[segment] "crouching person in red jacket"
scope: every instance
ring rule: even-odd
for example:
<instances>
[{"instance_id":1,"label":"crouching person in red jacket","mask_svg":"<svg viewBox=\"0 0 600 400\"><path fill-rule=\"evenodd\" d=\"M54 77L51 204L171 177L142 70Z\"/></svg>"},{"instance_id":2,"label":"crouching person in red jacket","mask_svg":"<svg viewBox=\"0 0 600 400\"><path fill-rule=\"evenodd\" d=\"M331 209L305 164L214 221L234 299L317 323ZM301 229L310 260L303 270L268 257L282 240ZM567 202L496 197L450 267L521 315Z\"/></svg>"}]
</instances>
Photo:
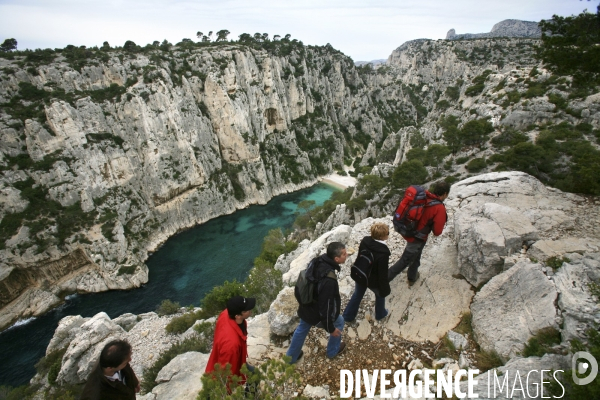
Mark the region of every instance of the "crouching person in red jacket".
<instances>
[{"instance_id":1,"label":"crouching person in red jacket","mask_svg":"<svg viewBox=\"0 0 600 400\"><path fill-rule=\"evenodd\" d=\"M213 345L205 373L209 374L215 370L215 365L219 364L222 369L228 364L231 366L231 373L239 377L239 384L244 384L246 381L246 376L241 373L241 369L247 358L247 324L246 319L250 317L256 302L256 298L245 298L241 296L236 296L228 300L226 308L218 317L215 329ZM253 371L255 368L247 363L248 370Z\"/></svg>"}]
</instances>

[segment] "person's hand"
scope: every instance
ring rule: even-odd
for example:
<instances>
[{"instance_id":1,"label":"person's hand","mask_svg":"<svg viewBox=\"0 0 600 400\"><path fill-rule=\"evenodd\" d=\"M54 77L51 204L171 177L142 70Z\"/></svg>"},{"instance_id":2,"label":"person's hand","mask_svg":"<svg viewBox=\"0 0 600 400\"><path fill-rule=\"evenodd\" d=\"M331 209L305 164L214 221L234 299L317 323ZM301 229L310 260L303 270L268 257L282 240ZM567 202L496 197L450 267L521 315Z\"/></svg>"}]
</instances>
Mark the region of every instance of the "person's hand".
<instances>
[{"instance_id":1,"label":"person's hand","mask_svg":"<svg viewBox=\"0 0 600 400\"><path fill-rule=\"evenodd\" d=\"M141 388L139 382L135 388L135 392L138 393L140 392Z\"/></svg>"},{"instance_id":2,"label":"person's hand","mask_svg":"<svg viewBox=\"0 0 600 400\"><path fill-rule=\"evenodd\" d=\"M337 337L341 336L342 332L337 328L331 333L331 336Z\"/></svg>"}]
</instances>

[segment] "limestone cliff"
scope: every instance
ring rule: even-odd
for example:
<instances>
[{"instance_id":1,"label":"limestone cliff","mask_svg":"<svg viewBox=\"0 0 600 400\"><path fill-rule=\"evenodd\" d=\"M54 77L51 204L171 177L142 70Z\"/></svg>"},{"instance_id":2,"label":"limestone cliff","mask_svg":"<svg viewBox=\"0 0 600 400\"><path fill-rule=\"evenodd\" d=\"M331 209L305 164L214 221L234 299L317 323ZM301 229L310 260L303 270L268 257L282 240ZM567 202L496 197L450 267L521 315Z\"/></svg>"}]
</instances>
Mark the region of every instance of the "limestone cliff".
<instances>
[{"instance_id":1,"label":"limestone cliff","mask_svg":"<svg viewBox=\"0 0 600 400\"><path fill-rule=\"evenodd\" d=\"M371 142L381 143L395 128L383 118L413 107L399 102L373 107L370 95L374 88L390 99L397 95L395 87L381 88L390 83L388 75L361 76L349 58L330 47L306 47L296 41L282 40L273 49L230 43L191 47L184 44L167 50L155 48L134 52L119 49L93 50L70 47L38 59L34 51L0 59L0 199L0 277L1 297L0 328L23 316L41 314L60 301L60 297L71 291L85 292L136 287L147 281L148 272L143 260L173 233L252 204L263 204L276 195L312 185L325 174L364 153ZM69 266L61 274L50 272L53 262ZM73 60L78 50L88 58Z\"/></svg>"}]
</instances>

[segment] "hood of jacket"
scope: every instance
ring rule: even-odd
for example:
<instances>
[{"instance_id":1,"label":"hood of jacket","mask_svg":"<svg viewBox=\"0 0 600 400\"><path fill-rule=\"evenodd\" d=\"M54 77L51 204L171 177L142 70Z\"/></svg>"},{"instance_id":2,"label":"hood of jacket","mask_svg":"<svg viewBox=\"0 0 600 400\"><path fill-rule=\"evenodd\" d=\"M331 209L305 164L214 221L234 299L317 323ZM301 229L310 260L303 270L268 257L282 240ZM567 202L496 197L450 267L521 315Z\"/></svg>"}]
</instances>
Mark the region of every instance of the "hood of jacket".
<instances>
[{"instance_id":1,"label":"hood of jacket","mask_svg":"<svg viewBox=\"0 0 600 400\"><path fill-rule=\"evenodd\" d=\"M363 238L362 244L369 250L373 252L384 254L389 256L391 253L387 245L384 244L374 239L370 236Z\"/></svg>"},{"instance_id":2,"label":"hood of jacket","mask_svg":"<svg viewBox=\"0 0 600 400\"><path fill-rule=\"evenodd\" d=\"M325 277L329 271L333 270L340 273L341 268L339 264L338 264L333 260L325 254L322 255L317 258L317 268L316 273L318 279Z\"/></svg>"}]
</instances>

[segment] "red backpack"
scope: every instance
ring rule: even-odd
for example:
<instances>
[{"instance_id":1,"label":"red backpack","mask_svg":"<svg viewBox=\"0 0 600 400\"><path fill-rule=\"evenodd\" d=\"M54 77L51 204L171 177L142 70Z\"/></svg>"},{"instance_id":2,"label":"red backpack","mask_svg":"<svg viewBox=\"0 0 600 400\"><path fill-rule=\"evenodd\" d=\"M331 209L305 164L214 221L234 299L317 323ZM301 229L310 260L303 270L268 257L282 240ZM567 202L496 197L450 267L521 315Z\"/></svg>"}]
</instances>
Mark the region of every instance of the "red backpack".
<instances>
[{"instance_id":1,"label":"red backpack","mask_svg":"<svg viewBox=\"0 0 600 400\"><path fill-rule=\"evenodd\" d=\"M423 187L416 185L411 185L405 192L404 196L398 205L393 215L393 224L396 231L405 237L414 237L420 239L426 239L427 233L416 231L424 212L424 208L430 206L442 203L438 200L428 200L427 196L427 192Z\"/></svg>"}]
</instances>

